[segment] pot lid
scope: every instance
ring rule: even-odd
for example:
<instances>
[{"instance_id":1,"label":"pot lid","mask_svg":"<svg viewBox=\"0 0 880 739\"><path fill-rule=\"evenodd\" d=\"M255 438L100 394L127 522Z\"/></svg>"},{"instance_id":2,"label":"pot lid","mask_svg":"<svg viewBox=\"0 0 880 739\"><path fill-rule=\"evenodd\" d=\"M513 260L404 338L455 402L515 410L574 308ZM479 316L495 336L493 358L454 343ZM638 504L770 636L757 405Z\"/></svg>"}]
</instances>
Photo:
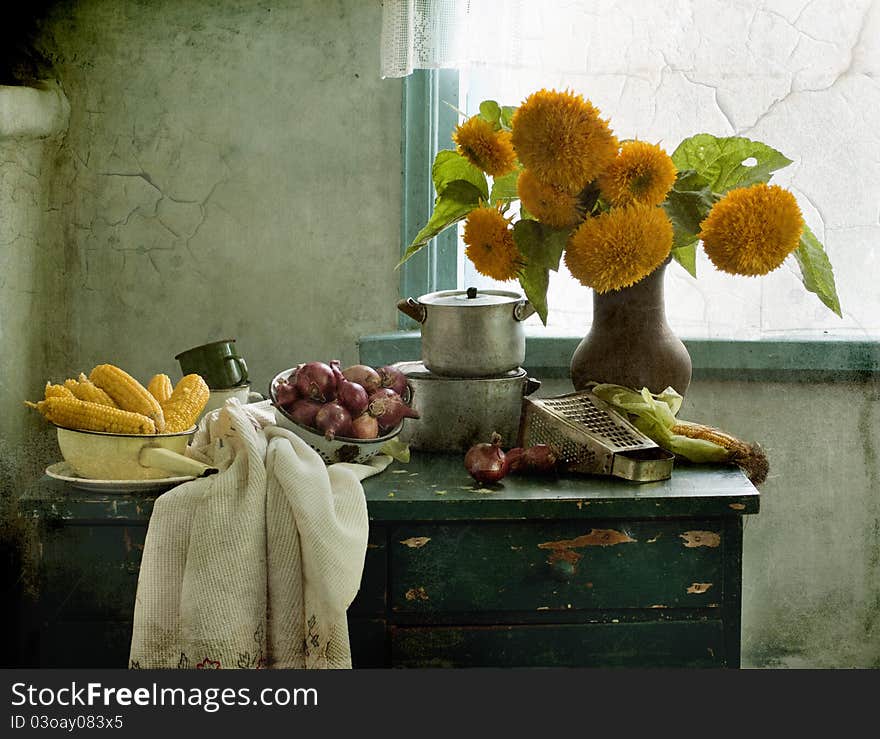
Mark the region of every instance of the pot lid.
<instances>
[{"instance_id":1,"label":"pot lid","mask_svg":"<svg viewBox=\"0 0 880 739\"><path fill-rule=\"evenodd\" d=\"M523 300L523 296L516 292L499 290L479 289L472 287L465 290L443 291L431 293L421 296L418 300L421 304L428 305L466 307L471 307L510 304Z\"/></svg>"}]
</instances>

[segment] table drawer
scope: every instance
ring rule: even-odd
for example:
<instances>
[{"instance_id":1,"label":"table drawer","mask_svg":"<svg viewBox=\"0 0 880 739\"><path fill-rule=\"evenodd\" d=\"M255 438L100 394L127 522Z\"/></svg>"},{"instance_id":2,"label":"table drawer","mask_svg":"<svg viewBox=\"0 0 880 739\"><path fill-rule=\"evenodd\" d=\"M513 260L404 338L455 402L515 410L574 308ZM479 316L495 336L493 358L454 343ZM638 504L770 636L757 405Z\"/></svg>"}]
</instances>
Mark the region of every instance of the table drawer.
<instances>
[{"instance_id":1,"label":"table drawer","mask_svg":"<svg viewBox=\"0 0 880 739\"><path fill-rule=\"evenodd\" d=\"M391 612L402 614L497 612L556 612L576 609L719 608L722 601L722 534L720 522L679 520L506 523L402 525L393 529L389 540Z\"/></svg>"},{"instance_id":2,"label":"table drawer","mask_svg":"<svg viewBox=\"0 0 880 739\"><path fill-rule=\"evenodd\" d=\"M723 628L721 621L713 620L663 621L610 624L577 624L433 627L394 627L391 631L391 666L401 667L725 667Z\"/></svg>"}]
</instances>

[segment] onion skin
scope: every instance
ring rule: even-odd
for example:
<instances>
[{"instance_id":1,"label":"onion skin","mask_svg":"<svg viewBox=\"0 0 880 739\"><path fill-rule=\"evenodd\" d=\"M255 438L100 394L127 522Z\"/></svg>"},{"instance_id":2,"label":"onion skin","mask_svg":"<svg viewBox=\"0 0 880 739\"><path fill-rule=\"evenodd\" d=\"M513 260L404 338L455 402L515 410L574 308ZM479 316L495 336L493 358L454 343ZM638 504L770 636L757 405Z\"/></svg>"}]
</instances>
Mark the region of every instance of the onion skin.
<instances>
[{"instance_id":1,"label":"onion skin","mask_svg":"<svg viewBox=\"0 0 880 739\"><path fill-rule=\"evenodd\" d=\"M322 404L309 399L301 398L293 403L290 407L285 409L294 421L299 424L312 428L316 428L315 419L318 412L322 406Z\"/></svg>"},{"instance_id":2,"label":"onion skin","mask_svg":"<svg viewBox=\"0 0 880 739\"><path fill-rule=\"evenodd\" d=\"M402 397L406 397L407 385L407 380L405 374L398 369L389 365L378 368L377 372L381 380L381 386L387 388L392 389Z\"/></svg>"},{"instance_id":3,"label":"onion skin","mask_svg":"<svg viewBox=\"0 0 880 739\"><path fill-rule=\"evenodd\" d=\"M277 405L284 407L286 411L292 404L300 398L299 393L295 385L289 381L285 380L277 384L275 388L275 397Z\"/></svg>"},{"instance_id":4,"label":"onion skin","mask_svg":"<svg viewBox=\"0 0 880 739\"><path fill-rule=\"evenodd\" d=\"M490 443L478 443L469 448L464 459L464 465L471 477L481 483L494 483L499 481L507 475L510 469L510 463L500 445L501 437L495 432Z\"/></svg>"},{"instance_id":5,"label":"onion skin","mask_svg":"<svg viewBox=\"0 0 880 739\"><path fill-rule=\"evenodd\" d=\"M399 394L389 388L381 388L369 396L368 413L378 419L380 428L387 429L396 427L404 417L416 419L420 417L419 413L407 405Z\"/></svg>"},{"instance_id":6,"label":"onion skin","mask_svg":"<svg viewBox=\"0 0 880 739\"><path fill-rule=\"evenodd\" d=\"M366 390L362 385L348 380L339 369L338 362L331 362L331 366L336 379L336 391L337 399L350 413L353 419L366 412L369 401L369 396Z\"/></svg>"},{"instance_id":7,"label":"onion skin","mask_svg":"<svg viewBox=\"0 0 880 739\"><path fill-rule=\"evenodd\" d=\"M331 366L322 362L307 362L296 370L296 387L301 396L321 403L325 403L334 400L336 396L336 380Z\"/></svg>"},{"instance_id":8,"label":"onion skin","mask_svg":"<svg viewBox=\"0 0 880 739\"><path fill-rule=\"evenodd\" d=\"M538 444L524 449L522 456L522 461L524 470L530 473L537 474L546 474L555 471L558 457L556 453L549 445L543 444Z\"/></svg>"},{"instance_id":9,"label":"onion skin","mask_svg":"<svg viewBox=\"0 0 880 739\"><path fill-rule=\"evenodd\" d=\"M332 441L337 436L349 437L351 434L351 416L347 409L335 401L331 401L322 405L315 416L315 427L324 434L326 439Z\"/></svg>"},{"instance_id":10,"label":"onion skin","mask_svg":"<svg viewBox=\"0 0 880 739\"><path fill-rule=\"evenodd\" d=\"M524 450L520 447L513 447L505 453L510 465L510 472L515 473L520 472L523 468L523 454Z\"/></svg>"},{"instance_id":11,"label":"onion skin","mask_svg":"<svg viewBox=\"0 0 880 739\"><path fill-rule=\"evenodd\" d=\"M353 419L351 423L351 430L352 438L361 439L376 439L379 435L379 425L377 419L368 413L364 413Z\"/></svg>"},{"instance_id":12,"label":"onion skin","mask_svg":"<svg viewBox=\"0 0 880 739\"><path fill-rule=\"evenodd\" d=\"M374 369L366 365L353 365L341 371L342 375L349 381L362 386L366 391L368 396L378 390L382 387L382 381L378 372Z\"/></svg>"}]
</instances>

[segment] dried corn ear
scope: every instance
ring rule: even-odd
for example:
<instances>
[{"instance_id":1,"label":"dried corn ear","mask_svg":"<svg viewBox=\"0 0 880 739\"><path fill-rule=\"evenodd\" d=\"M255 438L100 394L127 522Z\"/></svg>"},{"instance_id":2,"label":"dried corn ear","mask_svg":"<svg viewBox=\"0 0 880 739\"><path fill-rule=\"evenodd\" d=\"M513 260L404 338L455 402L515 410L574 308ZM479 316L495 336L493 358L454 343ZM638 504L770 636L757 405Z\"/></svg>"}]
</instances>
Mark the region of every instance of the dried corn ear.
<instances>
[{"instance_id":1,"label":"dried corn ear","mask_svg":"<svg viewBox=\"0 0 880 739\"><path fill-rule=\"evenodd\" d=\"M173 391L173 385L170 377L166 374L157 374L152 377L147 386L147 389L161 404L169 399Z\"/></svg>"},{"instance_id":2,"label":"dried corn ear","mask_svg":"<svg viewBox=\"0 0 880 739\"><path fill-rule=\"evenodd\" d=\"M93 384L84 374L80 373L78 380L70 379L65 380L65 387L69 389L75 397L85 401L92 402L116 408L118 406L108 394L100 388Z\"/></svg>"},{"instance_id":3,"label":"dried corn ear","mask_svg":"<svg viewBox=\"0 0 880 739\"><path fill-rule=\"evenodd\" d=\"M101 364L93 368L89 376L90 380L109 395L122 410L141 414L151 419L154 423L157 432L162 433L165 429L165 420L163 411L159 402L140 382L120 368L110 364Z\"/></svg>"},{"instance_id":4,"label":"dried corn ear","mask_svg":"<svg viewBox=\"0 0 880 739\"><path fill-rule=\"evenodd\" d=\"M765 481L769 468L768 460L760 444L746 442L717 428L697 423L685 421L678 421L670 430L672 434L690 439L706 441L716 445L724 449L726 453L725 461L735 463L743 469L753 484L760 484Z\"/></svg>"},{"instance_id":5,"label":"dried corn ear","mask_svg":"<svg viewBox=\"0 0 880 739\"><path fill-rule=\"evenodd\" d=\"M64 385L53 384L47 381L46 386L45 384L44 398L48 399L51 397L65 397L70 398L74 397L70 389Z\"/></svg>"},{"instance_id":6,"label":"dried corn ear","mask_svg":"<svg viewBox=\"0 0 880 739\"><path fill-rule=\"evenodd\" d=\"M55 396L37 403L25 402L30 407L36 408L47 420L58 426L71 429L130 434L154 434L156 430L153 420L143 415L72 397L68 398Z\"/></svg>"},{"instance_id":7,"label":"dried corn ear","mask_svg":"<svg viewBox=\"0 0 880 739\"><path fill-rule=\"evenodd\" d=\"M162 404L166 422L166 433L185 431L195 425L199 415L206 405L210 395L210 390L201 376L197 374L190 374L183 377L176 385L169 399Z\"/></svg>"}]
</instances>

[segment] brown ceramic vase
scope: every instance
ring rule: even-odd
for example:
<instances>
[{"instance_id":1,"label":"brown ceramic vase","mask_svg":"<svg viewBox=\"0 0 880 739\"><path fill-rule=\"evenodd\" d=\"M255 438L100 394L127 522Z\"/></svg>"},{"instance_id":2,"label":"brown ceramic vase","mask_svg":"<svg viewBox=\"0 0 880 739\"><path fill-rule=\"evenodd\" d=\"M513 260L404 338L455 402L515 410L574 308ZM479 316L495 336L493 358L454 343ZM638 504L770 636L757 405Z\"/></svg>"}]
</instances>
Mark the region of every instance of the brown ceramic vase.
<instances>
[{"instance_id":1,"label":"brown ceramic vase","mask_svg":"<svg viewBox=\"0 0 880 739\"><path fill-rule=\"evenodd\" d=\"M613 383L639 390L644 387L657 394L670 386L683 396L688 389L692 370L691 358L684 344L671 330L666 319L664 299L664 277L668 259L652 273L631 287L602 294L593 291L593 321L589 332L574 351L570 366L570 374L575 390L583 390L591 381Z\"/></svg>"}]
</instances>

